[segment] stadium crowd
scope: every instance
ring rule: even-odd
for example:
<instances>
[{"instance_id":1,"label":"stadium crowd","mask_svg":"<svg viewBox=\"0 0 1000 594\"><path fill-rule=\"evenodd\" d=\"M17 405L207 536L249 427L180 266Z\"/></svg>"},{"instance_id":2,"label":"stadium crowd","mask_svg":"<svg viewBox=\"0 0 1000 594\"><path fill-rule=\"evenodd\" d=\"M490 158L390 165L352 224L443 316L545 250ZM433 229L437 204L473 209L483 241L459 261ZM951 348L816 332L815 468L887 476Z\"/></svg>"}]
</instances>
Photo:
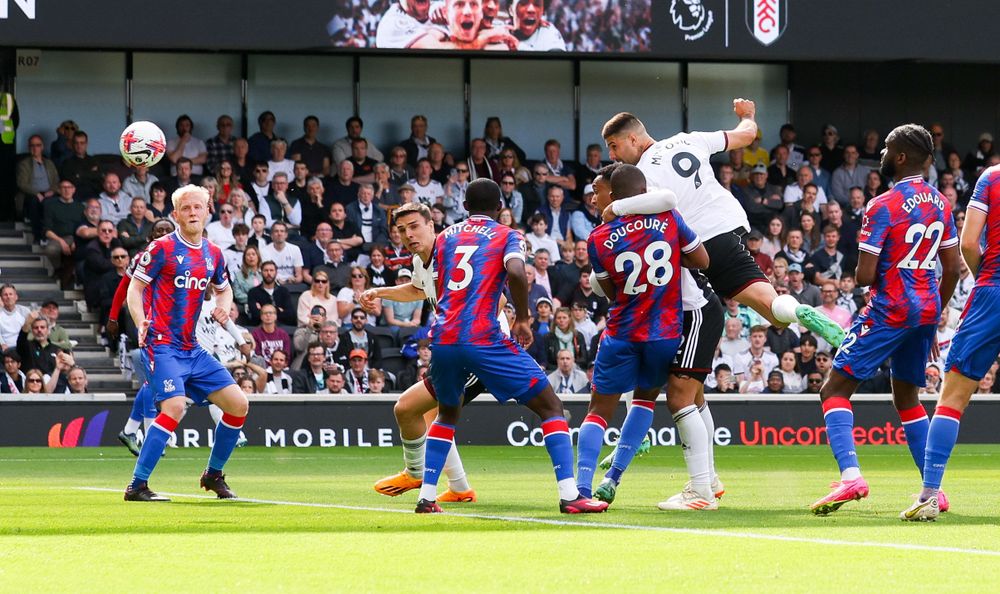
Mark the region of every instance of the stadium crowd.
<instances>
[{"instance_id":1,"label":"stadium crowd","mask_svg":"<svg viewBox=\"0 0 1000 594\"><path fill-rule=\"evenodd\" d=\"M89 311L97 312L109 344L120 351L124 369L139 374L135 328L128 313L111 311L114 294L131 258L146 246L156 221L170 217L172 191L188 183L202 184L211 195L212 220L205 235L223 249L236 299L231 314L248 344L243 345L210 318L210 301L199 324L199 343L227 366L247 393L397 393L424 377L432 356L426 332L434 312L423 302L380 301L373 312L359 307L365 289L409 283L411 257L390 218L394 209L414 201L428 205L438 231L467 217L462 199L470 181L486 176L500 184L504 202L499 222L524 230L529 253L527 270L536 337L528 352L546 369L557 393L588 393L597 348L609 305L590 288L587 237L600 221L591 184L603 162L601 145L588 145L584 163L568 163L557 140L546 141L543 160L528 162L523 149L504 133L500 119L491 116L465 156L435 141L423 115L411 117L411 136L390 147L377 147L365 140L361 118L348 118L344 135L325 145L315 116L304 118L302 136L289 142L274 133L276 115L267 110L258 117L258 131L246 138L234 137L232 117L219 116L214 137L201 141L189 116L178 116L163 161L151 170L89 154L87 134L70 121L62 122L48 148L40 135L29 138L29 155L18 164L19 207L64 288L82 287ZM815 306L846 329L865 303L865 290L854 282L859 232L866 203L888 188L878 169L882 135L870 129L858 143L842 140L832 124L823 127L819 144L800 146L794 126L785 124L776 147L761 147L761 136L748 148L717 155L717 178L742 203L752 225L745 245L780 294L792 294L799 302ZM706 387L716 393L817 393L831 367L833 347L801 327L772 328L749 308L727 299L725 328ZM0 344L5 362L0 392L86 392L86 372L74 364L71 344L58 327L58 304L48 301L36 312L19 304L16 288L5 284L0 291ZM989 132L964 157L946 139L944 128L934 123L935 161L925 175L950 201L960 230L973 184L983 168L1000 162ZM975 281L963 262L962 276L938 328L939 359L927 365L928 393L937 393L950 338ZM888 367L861 385L860 392L889 393ZM993 392L996 365L979 386L982 392Z\"/></svg>"}]
</instances>

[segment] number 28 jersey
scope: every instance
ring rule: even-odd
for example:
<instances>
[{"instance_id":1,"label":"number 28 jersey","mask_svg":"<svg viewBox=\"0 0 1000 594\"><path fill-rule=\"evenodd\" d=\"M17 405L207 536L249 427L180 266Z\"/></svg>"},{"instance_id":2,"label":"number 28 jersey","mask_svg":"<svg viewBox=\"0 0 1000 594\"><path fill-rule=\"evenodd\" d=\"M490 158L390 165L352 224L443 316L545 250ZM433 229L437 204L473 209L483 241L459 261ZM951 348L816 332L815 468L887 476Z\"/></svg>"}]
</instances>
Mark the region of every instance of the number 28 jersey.
<instances>
[{"instance_id":1,"label":"number 28 jersey","mask_svg":"<svg viewBox=\"0 0 1000 594\"><path fill-rule=\"evenodd\" d=\"M871 301L862 316L898 329L938 323L941 305L936 271L938 251L957 246L958 238L949 203L942 195L919 176L901 179L891 190L872 200L867 207L859 236L859 250L878 256L876 279L871 288Z\"/></svg>"},{"instance_id":2,"label":"number 28 jersey","mask_svg":"<svg viewBox=\"0 0 1000 594\"><path fill-rule=\"evenodd\" d=\"M507 279L506 263L513 258L524 260L524 240L520 232L481 215L475 215L462 222L450 226L437 236L433 258L436 271L437 318L431 329L432 343L443 345L463 344L468 345L493 346L505 339L496 317L499 301Z\"/></svg>"},{"instance_id":3,"label":"number 28 jersey","mask_svg":"<svg viewBox=\"0 0 1000 594\"><path fill-rule=\"evenodd\" d=\"M677 209L684 217L688 225L705 241L740 228L749 231L750 227L745 211L737 199L717 181L710 162L711 155L727 150L728 140L725 131L681 133L655 143L644 152L636 165L645 175L648 187L652 189L669 189L678 196Z\"/></svg>"},{"instance_id":4,"label":"number 28 jersey","mask_svg":"<svg viewBox=\"0 0 1000 594\"><path fill-rule=\"evenodd\" d=\"M610 308L606 332L608 336L631 342L644 342L679 338L682 333L683 311L681 295L681 253L690 253L701 244L699 237L675 210L653 215L637 215L622 217L595 228L588 239L588 251L597 279L611 279L616 289Z\"/></svg>"}]
</instances>

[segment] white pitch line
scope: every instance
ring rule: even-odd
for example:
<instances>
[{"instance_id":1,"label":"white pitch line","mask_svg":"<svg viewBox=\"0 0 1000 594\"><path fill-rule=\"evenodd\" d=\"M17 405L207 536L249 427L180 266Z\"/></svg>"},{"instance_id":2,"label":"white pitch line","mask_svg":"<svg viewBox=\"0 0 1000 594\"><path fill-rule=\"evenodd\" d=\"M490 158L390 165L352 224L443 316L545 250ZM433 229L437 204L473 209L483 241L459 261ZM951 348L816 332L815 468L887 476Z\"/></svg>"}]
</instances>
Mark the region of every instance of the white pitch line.
<instances>
[{"instance_id":1,"label":"white pitch line","mask_svg":"<svg viewBox=\"0 0 1000 594\"><path fill-rule=\"evenodd\" d=\"M748 532L740 532L613 523L594 523L549 519L457 512L445 512L444 516L494 521L588 528L633 530L740 539L774 541L835 546L863 547L939 553L952 553L1000 557L1000 551L899 543L887 543L787 536ZM402 509L306 502L285 501L245 498L240 498L233 501L287 506L403 514L413 514L414 512ZM202 495L158 492L159 494L177 498L218 499L209 495ZM122 493L122 489L115 489L95 487L75 487L79 490L102 492Z\"/></svg>"}]
</instances>

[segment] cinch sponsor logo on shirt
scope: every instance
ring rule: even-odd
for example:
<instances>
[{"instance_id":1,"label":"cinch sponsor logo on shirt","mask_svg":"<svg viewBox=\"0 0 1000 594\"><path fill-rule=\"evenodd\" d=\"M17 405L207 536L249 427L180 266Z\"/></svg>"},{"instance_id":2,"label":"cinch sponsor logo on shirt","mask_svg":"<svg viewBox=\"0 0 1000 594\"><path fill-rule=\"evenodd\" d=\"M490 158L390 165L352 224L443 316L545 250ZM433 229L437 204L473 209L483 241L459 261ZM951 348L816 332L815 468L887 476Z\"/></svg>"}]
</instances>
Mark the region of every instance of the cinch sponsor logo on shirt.
<instances>
[{"instance_id":1,"label":"cinch sponsor logo on shirt","mask_svg":"<svg viewBox=\"0 0 1000 594\"><path fill-rule=\"evenodd\" d=\"M55 423L48 432L48 446L53 448L66 447L96 447L100 445L102 435L109 412L105 409L93 417L87 425L84 432L85 417L78 417L68 423L64 432L62 423ZM83 432L83 438L81 443L80 436Z\"/></svg>"},{"instance_id":2,"label":"cinch sponsor logo on shirt","mask_svg":"<svg viewBox=\"0 0 1000 594\"><path fill-rule=\"evenodd\" d=\"M207 278L199 278L192 275L190 271L186 271L184 276L175 276L174 281L174 286L178 288L204 290L207 288L209 281Z\"/></svg>"}]
</instances>

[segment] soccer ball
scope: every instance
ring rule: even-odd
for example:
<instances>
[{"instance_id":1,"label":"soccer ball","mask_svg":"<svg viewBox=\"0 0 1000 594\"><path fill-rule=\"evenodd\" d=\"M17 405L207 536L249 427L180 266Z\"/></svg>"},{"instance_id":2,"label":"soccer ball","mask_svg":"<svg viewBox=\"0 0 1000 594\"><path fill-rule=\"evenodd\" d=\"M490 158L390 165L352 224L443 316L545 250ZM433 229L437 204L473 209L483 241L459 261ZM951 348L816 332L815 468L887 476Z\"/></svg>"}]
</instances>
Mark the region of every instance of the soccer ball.
<instances>
[{"instance_id":1,"label":"soccer ball","mask_svg":"<svg viewBox=\"0 0 1000 594\"><path fill-rule=\"evenodd\" d=\"M120 138L120 151L123 158L129 165L150 167L156 164L162 158L166 151L166 144L164 134L159 127L149 121L139 121L133 123L124 130Z\"/></svg>"}]
</instances>

